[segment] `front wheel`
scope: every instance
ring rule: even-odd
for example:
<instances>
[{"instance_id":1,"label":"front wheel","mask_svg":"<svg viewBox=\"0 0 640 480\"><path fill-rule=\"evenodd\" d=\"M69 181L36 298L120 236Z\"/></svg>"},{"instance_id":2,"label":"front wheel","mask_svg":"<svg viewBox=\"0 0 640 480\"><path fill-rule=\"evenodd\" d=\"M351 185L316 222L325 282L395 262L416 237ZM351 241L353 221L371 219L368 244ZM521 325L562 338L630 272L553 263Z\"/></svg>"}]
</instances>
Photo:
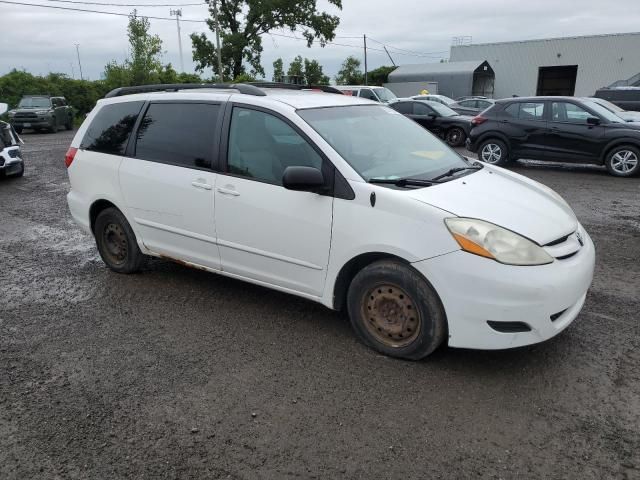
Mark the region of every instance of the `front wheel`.
<instances>
[{"instance_id":1,"label":"front wheel","mask_svg":"<svg viewBox=\"0 0 640 480\"><path fill-rule=\"evenodd\" d=\"M614 148L611 152L608 153L605 163L607 169L610 174L621 177L630 177L640 173L640 150L633 146L627 145Z\"/></svg>"},{"instance_id":2,"label":"front wheel","mask_svg":"<svg viewBox=\"0 0 640 480\"><path fill-rule=\"evenodd\" d=\"M505 143L496 139L490 139L482 142L478 150L478 159L489 164L500 166L505 165L509 159L509 154L508 149Z\"/></svg>"},{"instance_id":3,"label":"front wheel","mask_svg":"<svg viewBox=\"0 0 640 480\"><path fill-rule=\"evenodd\" d=\"M363 343L386 355L403 359L418 360L430 354L444 341L446 334L446 316L438 296L433 288L421 275L408 265L396 261L384 260L370 264L357 274L349 287L347 303L351 324L358 337Z\"/></svg>"},{"instance_id":4,"label":"front wheel","mask_svg":"<svg viewBox=\"0 0 640 480\"><path fill-rule=\"evenodd\" d=\"M466 139L466 134L461 128L455 127L447 131L445 136L445 140L449 146L453 147L457 147L463 145Z\"/></svg>"},{"instance_id":5,"label":"front wheel","mask_svg":"<svg viewBox=\"0 0 640 480\"><path fill-rule=\"evenodd\" d=\"M144 257L138 246L135 235L128 222L122 213L115 208L107 208L99 213L96 219L94 227L94 234L96 241L98 250L104 262L110 269L118 273L133 273L138 271L142 265Z\"/></svg>"}]
</instances>

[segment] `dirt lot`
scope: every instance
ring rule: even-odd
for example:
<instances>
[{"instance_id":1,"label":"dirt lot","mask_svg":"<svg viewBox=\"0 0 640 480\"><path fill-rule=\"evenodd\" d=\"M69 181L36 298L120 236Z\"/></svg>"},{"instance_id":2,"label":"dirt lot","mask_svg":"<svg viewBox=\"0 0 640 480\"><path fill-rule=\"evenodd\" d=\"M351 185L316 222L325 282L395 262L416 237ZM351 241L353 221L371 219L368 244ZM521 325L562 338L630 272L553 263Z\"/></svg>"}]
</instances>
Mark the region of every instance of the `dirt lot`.
<instances>
[{"instance_id":1,"label":"dirt lot","mask_svg":"<svg viewBox=\"0 0 640 480\"><path fill-rule=\"evenodd\" d=\"M615 179L598 170L517 165L512 168L554 188L567 199L595 241L598 256L595 280L581 315L567 331L545 344L510 351L484 352L443 348L425 361L414 363L383 358L356 341L344 316L300 299L155 259L137 276L122 276L109 272L98 257L93 241L74 225L66 208L68 181L62 159L72 135L61 132L55 135L25 134L27 167L25 178L0 180L0 479L104 479L137 478L202 479L306 478L413 479L502 478L639 479L640 467L640 179Z\"/></svg>"}]
</instances>

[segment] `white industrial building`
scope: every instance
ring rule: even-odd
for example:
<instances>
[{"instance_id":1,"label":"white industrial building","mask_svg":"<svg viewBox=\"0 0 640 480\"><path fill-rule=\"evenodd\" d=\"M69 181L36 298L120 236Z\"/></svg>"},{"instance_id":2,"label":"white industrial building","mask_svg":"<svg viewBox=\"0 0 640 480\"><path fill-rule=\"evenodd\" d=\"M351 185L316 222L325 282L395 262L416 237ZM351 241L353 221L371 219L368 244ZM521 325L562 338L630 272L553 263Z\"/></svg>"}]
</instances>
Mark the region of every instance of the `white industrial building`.
<instances>
[{"instance_id":1,"label":"white industrial building","mask_svg":"<svg viewBox=\"0 0 640 480\"><path fill-rule=\"evenodd\" d=\"M455 64L465 67L474 61L476 65L486 62L494 72L493 95L485 95L497 98L537 95L561 95L592 96L600 87L627 85L640 85L640 33L614 34L509 42L461 45L452 46L450 53L450 71L456 71ZM390 89L395 81L408 82L409 78L405 73L410 73L411 82L430 81L435 76L430 72L443 68L435 64L401 66L389 76ZM457 96L477 94L475 81L462 92L457 85L453 88L446 79L439 79L437 90L445 95L454 89Z\"/></svg>"}]
</instances>

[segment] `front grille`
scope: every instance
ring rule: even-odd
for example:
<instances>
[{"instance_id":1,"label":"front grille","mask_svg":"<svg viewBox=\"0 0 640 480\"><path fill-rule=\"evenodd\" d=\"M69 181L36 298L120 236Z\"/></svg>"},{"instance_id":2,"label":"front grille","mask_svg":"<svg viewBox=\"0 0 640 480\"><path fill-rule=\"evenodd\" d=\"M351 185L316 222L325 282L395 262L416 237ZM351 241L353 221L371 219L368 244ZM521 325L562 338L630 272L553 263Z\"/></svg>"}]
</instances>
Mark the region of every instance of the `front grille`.
<instances>
[{"instance_id":1,"label":"front grille","mask_svg":"<svg viewBox=\"0 0 640 480\"><path fill-rule=\"evenodd\" d=\"M499 332L504 333L515 333L528 332L532 330L530 326L523 322L511 322L491 321L487 321L487 324L493 329Z\"/></svg>"},{"instance_id":2,"label":"front grille","mask_svg":"<svg viewBox=\"0 0 640 480\"><path fill-rule=\"evenodd\" d=\"M572 233L569 234L564 236L558 239L548 243L545 246L544 244L545 247L557 245L565 242L572 234Z\"/></svg>"},{"instance_id":3,"label":"front grille","mask_svg":"<svg viewBox=\"0 0 640 480\"><path fill-rule=\"evenodd\" d=\"M572 232L546 244L543 247L548 254L558 260L565 260L570 258L577 254L581 248L582 244L579 239L576 232Z\"/></svg>"},{"instance_id":4,"label":"front grille","mask_svg":"<svg viewBox=\"0 0 640 480\"><path fill-rule=\"evenodd\" d=\"M25 112L17 112L14 117L14 118L25 119L37 119L37 115L35 113Z\"/></svg>"},{"instance_id":5,"label":"front grille","mask_svg":"<svg viewBox=\"0 0 640 480\"><path fill-rule=\"evenodd\" d=\"M4 166L5 162L5 160L4 159L0 157L0 167Z\"/></svg>"},{"instance_id":6,"label":"front grille","mask_svg":"<svg viewBox=\"0 0 640 480\"><path fill-rule=\"evenodd\" d=\"M564 255L556 257L557 260L564 260L572 257L578 253L576 250L575 252L574 252Z\"/></svg>"}]
</instances>

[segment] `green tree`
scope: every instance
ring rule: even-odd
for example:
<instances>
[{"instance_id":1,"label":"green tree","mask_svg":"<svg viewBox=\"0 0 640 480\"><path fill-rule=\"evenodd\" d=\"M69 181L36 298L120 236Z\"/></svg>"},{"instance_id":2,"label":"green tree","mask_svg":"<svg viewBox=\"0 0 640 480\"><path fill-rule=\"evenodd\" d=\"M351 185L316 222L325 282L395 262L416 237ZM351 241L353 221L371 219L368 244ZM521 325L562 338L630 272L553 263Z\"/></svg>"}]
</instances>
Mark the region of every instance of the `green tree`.
<instances>
[{"instance_id":1,"label":"green tree","mask_svg":"<svg viewBox=\"0 0 640 480\"><path fill-rule=\"evenodd\" d=\"M273 30L284 29L294 32L300 30L307 41L307 46L311 46L315 39L323 46L335 37L335 31L339 23L339 17L318 10L316 0L219 0L218 17L220 28L222 65L225 75L234 78L245 72L245 63L249 65L253 75L265 75L261 63L261 54L263 50L261 35L268 33ZM218 74L216 48L203 32L191 34L193 56L198 72L210 67ZM215 23L213 19L214 7L210 5L211 18L207 19L208 28L215 33ZM330 4L342 9L342 0L326 0Z\"/></svg>"},{"instance_id":2,"label":"green tree","mask_svg":"<svg viewBox=\"0 0 640 480\"><path fill-rule=\"evenodd\" d=\"M149 33L150 25L148 18L139 16L138 17L135 9L129 17L128 32L128 37L131 48L130 58L125 62L130 71L132 85L142 85L152 83L158 80L159 73L162 69L161 59L162 51L162 41L158 35L152 35Z\"/></svg>"},{"instance_id":3,"label":"green tree","mask_svg":"<svg viewBox=\"0 0 640 480\"><path fill-rule=\"evenodd\" d=\"M324 75L322 66L318 62L317 60L310 60L305 58L304 63L304 75L305 81L307 85L327 85L331 82L328 76Z\"/></svg>"},{"instance_id":4,"label":"green tree","mask_svg":"<svg viewBox=\"0 0 640 480\"><path fill-rule=\"evenodd\" d=\"M382 86L383 84L388 82L388 77L390 73L394 71L398 67L390 66L382 66L368 72L368 83L371 85L375 85Z\"/></svg>"},{"instance_id":5,"label":"green tree","mask_svg":"<svg viewBox=\"0 0 640 480\"><path fill-rule=\"evenodd\" d=\"M364 83L364 76L361 67L361 62L355 56L348 56L342 64L341 68L338 72L337 76L335 77L338 84L349 85L358 85Z\"/></svg>"},{"instance_id":6,"label":"green tree","mask_svg":"<svg viewBox=\"0 0 640 480\"><path fill-rule=\"evenodd\" d=\"M304 77L304 62L302 56L298 55L294 59L290 64L287 73L288 76L296 76L302 78Z\"/></svg>"},{"instance_id":7,"label":"green tree","mask_svg":"<svg viewBox=\"0 0 640 480\"><path fill-rule=\"evenodd\" d=\"M273 63L273 67L274 71L273 76L273 81L275 82L279 82L281 81L283 76L284 76L284 72L283 67L284 67L282 58L277 58Z\"/></svg>"}]
</instances>

